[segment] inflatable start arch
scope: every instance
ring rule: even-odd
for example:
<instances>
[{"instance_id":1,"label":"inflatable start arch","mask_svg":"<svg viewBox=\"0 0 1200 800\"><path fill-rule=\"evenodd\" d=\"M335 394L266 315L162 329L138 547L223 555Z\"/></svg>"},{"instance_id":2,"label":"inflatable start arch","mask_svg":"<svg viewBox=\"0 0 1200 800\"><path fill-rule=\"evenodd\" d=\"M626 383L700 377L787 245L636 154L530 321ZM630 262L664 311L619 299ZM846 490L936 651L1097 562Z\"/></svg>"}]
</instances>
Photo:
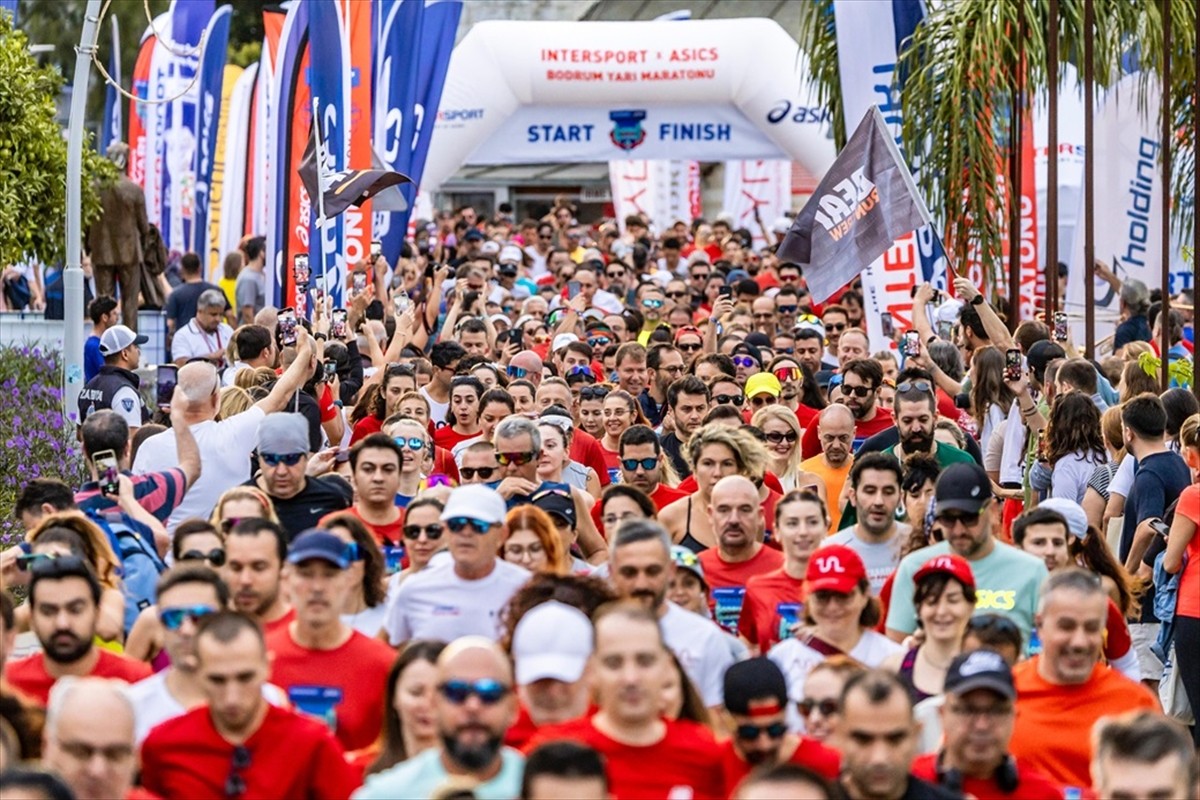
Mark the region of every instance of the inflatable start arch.
<instances>
[{"instance_id":1,"label":"inflatable start arch","mask_svg":"<svg viewBox=\"0 0 1200 800\"><path fill-rule=\"evenodd\" d=\"M688 159L711 161L746 159L785 159L798 161L812 174L822 176L835 157L827 110L816 102L803 53L783 28L770 19L734 19L726 20L619 22L481 22L472 28L452 55L421 188L435 191L462 166L524 163L597 162L630 159Z\"/></svg>"}]
</instances>

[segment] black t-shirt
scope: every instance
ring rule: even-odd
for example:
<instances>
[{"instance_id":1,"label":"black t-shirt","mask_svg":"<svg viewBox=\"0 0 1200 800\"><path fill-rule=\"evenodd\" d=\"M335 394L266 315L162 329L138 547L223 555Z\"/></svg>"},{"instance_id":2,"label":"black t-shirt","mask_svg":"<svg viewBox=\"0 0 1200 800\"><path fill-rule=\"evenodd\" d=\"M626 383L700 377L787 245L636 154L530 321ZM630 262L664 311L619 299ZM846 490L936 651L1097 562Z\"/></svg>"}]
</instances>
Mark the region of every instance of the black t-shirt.
<instances>
[{"instance_id":1,"label":"black t-shirt","mask_svg":"<svg viewBox=\"0 0 1200 800\"><path fill-rule=\"evenodd\" d=\"M353 492L348 483L339 476L329 475L315 478L307 478L305 488L291 498L283 499L271 496L275 509L289 541L305 530L316 526L319 519L328 514L346 509L352 504ZM259 485L252 478L245 485Z\"/></svg>"},{"instance_id":2,"label":"black t-shirt","mask_svg":"<svg viewBox=\"0 0 1200 800\"><path fill-rule=\"evenodd\" d=\"M667 455L678 477L682 480L690 476L691 471L682 453L682 444L676 433L673 431L661 438L661 448Z\"/></svg>"},{"instance_id":3,"label":"black t-shirt","mask_svg":"<svg viewBox=\"0 0 1200 800\"><path fill-rule=\"evenodd\" d=\"M1134 533L1140 521L1152 518L1162 518L1168 508L1191 482L1190 470L1182 457L1177 453L1167 451L1147 456L1138 462L1132 487L1126 502L1119 554L1120 561L1125 564L1132 546ZM1141 599L1141 623L1159 622L1153 612L1154 598L1154 585L1149 583Z\"/></svg>"}]
</instances>

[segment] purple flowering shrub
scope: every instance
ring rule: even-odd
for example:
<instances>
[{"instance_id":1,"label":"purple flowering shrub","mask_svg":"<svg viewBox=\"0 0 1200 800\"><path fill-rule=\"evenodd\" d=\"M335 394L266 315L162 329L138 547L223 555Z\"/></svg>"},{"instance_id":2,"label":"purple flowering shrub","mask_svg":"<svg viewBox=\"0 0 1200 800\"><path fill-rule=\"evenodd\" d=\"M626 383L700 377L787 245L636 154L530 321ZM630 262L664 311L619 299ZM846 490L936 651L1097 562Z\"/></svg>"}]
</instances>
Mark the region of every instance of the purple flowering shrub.
<instances>
[{"instance_id":1,"label":"purple flowering shrub","mask_svg":"<svg viewBox=\"0 0 1200 800\"><path fill-rule=\"evenodd\" d=\"M21 540L24 530L15 515L16 500L23 486L33 477L59 477L72 487L81 485L85 477L84 464L72 423L62 416L61 357L59 353L34 346L0 346L0 505L0 549L5 549Z\"/></svg>"}]
</instances>

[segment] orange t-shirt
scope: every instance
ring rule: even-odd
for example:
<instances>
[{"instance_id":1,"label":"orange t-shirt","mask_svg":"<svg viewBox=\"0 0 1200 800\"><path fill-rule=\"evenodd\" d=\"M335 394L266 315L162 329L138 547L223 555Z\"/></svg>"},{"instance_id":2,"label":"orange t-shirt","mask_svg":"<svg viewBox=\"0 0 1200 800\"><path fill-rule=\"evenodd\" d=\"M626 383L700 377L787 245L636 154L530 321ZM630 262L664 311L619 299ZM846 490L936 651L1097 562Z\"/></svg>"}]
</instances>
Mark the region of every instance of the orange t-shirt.
<instances>
[{"instance_id":1,"label":"orange t-shirt","mask_svg":"<svg viewBox=\"0 0 1200 800\"><path fill-rule=\"evenodd\" d=\"M1104 664L1097 664L1087 682L1077 685L1058 685L1047 682L1038 672L1039 655L1017 665L1013 669L1018 698L1016 720L1010 747L1012 753L1023 766L1038 771L1056 783L1082 788L1090 786L1091 732L1097 719L1139 709L1159 710L1157 699L1143 686L1130 680Z\"/></svg>"},{"instance_id":2,"label":"orange t-shirt","mask_svg":"<svg viewBox=\"0 0 1200 800\"><path fill-rule=\"evenodd\" d=\"M833 469L826 464L823 455L817 455L800 463L800 469L814 474L821 478L826 487L827 505L830 517L829 534L836 533L839 529L843 504L840 499L845 484L853 463L853 457L848 458L844 466L839 469Z\"/></svg>"}]
</instances>

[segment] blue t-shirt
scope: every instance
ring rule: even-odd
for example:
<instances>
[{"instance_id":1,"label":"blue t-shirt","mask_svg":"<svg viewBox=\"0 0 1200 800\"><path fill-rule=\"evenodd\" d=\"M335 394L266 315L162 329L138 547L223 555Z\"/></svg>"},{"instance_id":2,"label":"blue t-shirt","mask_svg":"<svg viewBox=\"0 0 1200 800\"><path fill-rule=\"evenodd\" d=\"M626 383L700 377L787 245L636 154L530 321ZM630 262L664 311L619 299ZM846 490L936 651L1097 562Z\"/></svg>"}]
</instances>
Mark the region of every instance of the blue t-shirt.
<instances>
[{"instance_id":1,"label":"blue t-shirt","mask_svg":"<svg viewBox=\"0 0 1200 800\"><path fill-rule=\"evenodd\" d=\"M94 335L89 337L85 343L84 352L84 361L85 383L91 380L99 371L105 362L100 350L100 338Z\"/></svg>"},{"instance_id":2,"label":"blue t-shirt","mask_svg":"<svg viewBox=\"0 0 1200 800\"><path fill-rule=\"evenodd\" d=\"M1114 351L1118 350L1126 344L1135 341L1151 341L1152 333L1146 315L1136 315L1118 324L1115 334L1113 346Z\"/></svg>"},{"instance_id":3,"label":"blue t-shirt","mask_svg":"<svg viewBox=\"0 0 1200 800\"><path fill-rule=\"evenodd\" d=\"M1135 477L1126 502L1119 554L1121 563L1125 563L1131 549L1136 528L1141 521L1154 517L1163 518L1166 508L1176 501L1182 492L1191 482L1190 470L1182 457L1176 453L1169 451L1150 455L1139 461L1135 469ZM1142 609L1141 623L1159 622L1153 613L1154 597L1154 585L1150 583L1141 599Z\"/></svg>"},{"instance_id":4,"label":"blue t-shirt","mask_svg":"<svg viewBox=\"0 0 1200 800\"><path fill-rule=\"evenodd\" d=\"M441 760L441 749L436 747L427 750L386 770L367 777L365 783L351 796L356 800L381 800L400 797L423 798L431 796L450 778ZM500 751L501 767L496 775L472 788L473 796L485 800L499 800L520 796L522 776L524 769L524 758L518 751L505 747Z\"/></svg>"}]
</instances>

